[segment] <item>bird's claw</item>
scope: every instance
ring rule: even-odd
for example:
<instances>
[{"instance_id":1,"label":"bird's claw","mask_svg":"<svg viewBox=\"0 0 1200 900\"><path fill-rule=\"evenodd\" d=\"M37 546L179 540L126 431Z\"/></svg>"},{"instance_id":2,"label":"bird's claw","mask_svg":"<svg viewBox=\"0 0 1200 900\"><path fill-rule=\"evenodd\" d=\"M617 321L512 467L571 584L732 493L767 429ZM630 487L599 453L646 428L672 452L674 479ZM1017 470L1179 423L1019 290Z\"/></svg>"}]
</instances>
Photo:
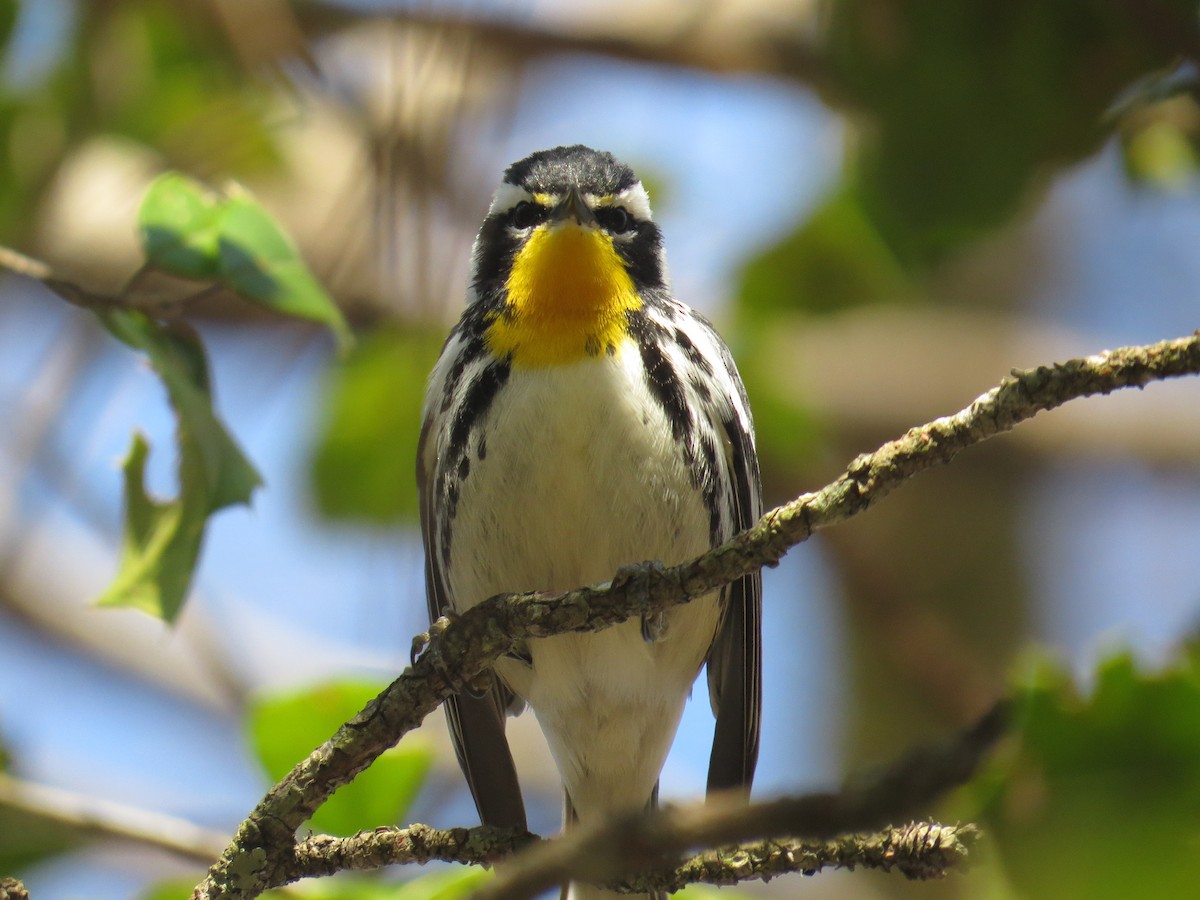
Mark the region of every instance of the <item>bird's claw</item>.
<instances>
[{"instance_id":1,"label":"bird's claw","mask_svg":"<svg viewBox=\"0 0 1200 900\"><path fill-rule=\"evenodd\" d=\"M432 647L433 653L437 653L435 641L445 630L450 625L450 620L445 616L441 616L431 624L428 630L417 635L413 639L410 654L410 662L414 666L428 649Z\"/></svg>"},{"instance_id":2,"label":"bird's claw","mask_svg":"<svg viewBox=\"0 0 1200 900\"><path fill-rule=\"evenodd\" d=\"M640 603L649 601L651 584L654 578L661 575L666 568L662 562L655 560L621 566L613 578L612 586L624 588L628 592L630 597ZM641 619L642 638L648 643L654 643L665 638L667 633L667 620L665 612L657 612L643 615Z\"/></svg>"}]
</instances>

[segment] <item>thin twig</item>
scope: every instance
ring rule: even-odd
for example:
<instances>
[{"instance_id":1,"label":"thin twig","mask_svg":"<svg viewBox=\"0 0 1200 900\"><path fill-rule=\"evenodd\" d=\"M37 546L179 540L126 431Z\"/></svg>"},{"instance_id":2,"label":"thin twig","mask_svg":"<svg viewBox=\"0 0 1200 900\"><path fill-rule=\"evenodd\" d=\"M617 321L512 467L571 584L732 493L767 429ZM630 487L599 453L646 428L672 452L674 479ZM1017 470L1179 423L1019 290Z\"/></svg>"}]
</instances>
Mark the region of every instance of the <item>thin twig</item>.
<instances>
[{"instance_id":1,"label":"thin twig","mask_svg":"<svg viewBox=\"0 0 1200 900\"><path fill-rule=\"evenodd\" d=\"M13 249L0 245L0 267L21 276L43 281L53 277L53 272L47 264L41 261L25 255Z\"/></svg>"},{"instance_id":2,"label":"thin twig","mask_svg":"<svg viewBox=\"0 0 1200 900\"><path fill-rule=\"evenodd\" d=\"M97 293L58 276L50 265L40 260L28 256L8 247L0 245L0 269L5 269L17 275L37 280L61 298L74 305L93 310L130 305L123 298Z\"/></svg>"},{"instance_id":3,"label":"thin twig","mask_svg":"<svg viewBox=\"0 0 1200 900\"><path fill-rule=\"evenodd\" d=\"M792 548L817 531L862 512L920 472L951 460L957 453L1072 399L1146 385L1150 381L1200 373L1200 333L1151 345L1126 347L1054 365L1014 373L960 412L921 426L857 459L831 485L767 512L756 525L703 555L673 567L635 566L618 574L611 584L578 589L562 594L524 594L498 596L433 629L424 653L368 706L273 788L240 826L237 835L194 892L194 898L252 897L281 878L294 849L295 830L340 786L348 782L449 696L474 680L520 641L574 631L596 631L631 617L656 613L703 595L764 565L774 565Z\"/></svg>"}]
</instances>

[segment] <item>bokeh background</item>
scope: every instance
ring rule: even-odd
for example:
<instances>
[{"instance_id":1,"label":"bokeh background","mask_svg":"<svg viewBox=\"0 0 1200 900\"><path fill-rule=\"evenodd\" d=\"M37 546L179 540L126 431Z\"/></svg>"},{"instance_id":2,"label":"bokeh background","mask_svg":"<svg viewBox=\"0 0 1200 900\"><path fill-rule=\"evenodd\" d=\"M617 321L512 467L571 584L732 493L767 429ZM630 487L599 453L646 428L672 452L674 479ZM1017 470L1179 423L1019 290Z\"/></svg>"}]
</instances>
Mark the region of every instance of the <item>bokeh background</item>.
<instances>
[{"instance_id":1,"label":"bokeh background","mask_svg":"<svg viewBox=\"0 0 1200 900\"><path fill-rule=\"evenodd\" d=\"M140 265L134 215L144 186L165 168L246 186L282 221L361 336L356 351L340 362L322 330L261 313L232 296L150 276L136 287L197 327L210 353L218 410L267 481L251 507L223 511L211 524L188 608L173 628L138 612L90 607L115 572L122 514L119 462L136 428L151 439L151 486L173 493L172 419L161 385L139 357L34 280L0 280L0 743L15 778L229 832L269 786L250 724L262 699L346 678L382 684L402 668L425 615L412 474L421 390L441 340L461 308L470 241L505 165L535 149L577 141L613 151L643 175L665 235L676 293L714 319L735 351L756 415L768 504L823 485L861 451L969 402L1013 369L1190 333L1200 324L1200 205L1196 6L1188 2L804 0L409 3L258 0L0 0L0 238L93 290L118 292ZM1071 404L918 479L865 515L816 537L765 574L766 683L758 797L822 788L969 722L1001 694L1035 647L1064 662L1085 687L1098 660L1121 647L1148 669L1168 663L1197 625L1200 608L1200 385L1187 381ZM37 897L134 897L162 879L202 871L197 861L0 809L0 868L21 875ZM864 872L785 880L765 892L829 898L1018 896L995 865L968 877L918 887ZM443 826L475 822L439 717L422 730L435 762L409 818ZM696 798L702 791L712 722L700 690L663 776L664 798ZM558 827L558 787L531 717L513 721L535 831Z\"/></svg>"}]
</instances>

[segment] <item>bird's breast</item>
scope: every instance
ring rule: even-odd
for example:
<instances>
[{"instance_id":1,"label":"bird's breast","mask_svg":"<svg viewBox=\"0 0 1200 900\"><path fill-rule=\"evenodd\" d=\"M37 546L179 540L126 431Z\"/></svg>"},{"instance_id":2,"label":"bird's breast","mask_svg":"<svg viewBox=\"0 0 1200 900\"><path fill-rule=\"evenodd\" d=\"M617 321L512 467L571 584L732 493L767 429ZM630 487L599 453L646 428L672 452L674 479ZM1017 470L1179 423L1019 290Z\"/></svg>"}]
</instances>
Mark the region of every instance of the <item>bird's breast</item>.
<instances>
[{"instance_id":1,"label":"bird's breast","mask_svg":"<svg viewBox=\"0 0 1200 900\"><path fill-rule=\"evenodd\" d=\"M451 593L458 608L472 605L499 591L560 590L609 579L619 565L650 559L672 563L708 549L710 518L662 407L648 389L639 354L631 343L624 343L611 354L566 365L532 369L514 368L480 425L476 453L457 484L450 566Z\"/></svg>"}]
</instances>

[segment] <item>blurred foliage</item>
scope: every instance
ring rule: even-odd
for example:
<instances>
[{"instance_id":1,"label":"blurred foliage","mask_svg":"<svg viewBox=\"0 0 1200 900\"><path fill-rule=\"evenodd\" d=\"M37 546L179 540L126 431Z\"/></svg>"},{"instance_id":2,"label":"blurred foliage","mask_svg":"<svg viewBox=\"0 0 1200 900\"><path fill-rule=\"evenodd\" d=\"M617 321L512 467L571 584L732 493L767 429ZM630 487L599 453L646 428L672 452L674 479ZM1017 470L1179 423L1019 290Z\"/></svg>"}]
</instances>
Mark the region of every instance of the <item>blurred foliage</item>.
<instances>
[{"instance_id":1,"label":"blurred foliage","mask_svg":"<svg viewBox=\"0 0 1200 900\"><path fill-rule=\"evenodd\" d=\"M77 831L58 822L0 806L0 874L6 875L25 871L40 861L78 848L85 842Z\"/></svg>"},{"instance_id":2,"label":"blurred foliage","mask_svg":"<svg viewBox=\"0 0 1200 900\"><path fill-rule=\"evenodd\" d=\"M98 311L99 318L114 337L146 356L165 386L177 423L179 496L169 501L154 500L145 491L144 472L150 445L137 433L124 465L125 518L120 567L115 579L97 602L103 605L134 607L172 622L183 605L201 547L208 517L226 506L247 502L262 480L238 447L213 409L206 355L196 333L179 322L168 328L136 310L113 309Z\"/></svg>"},{"instance_id":3,"label":"blurred foliage","mask_svg":"<svg viewBox=\"0 0 1200 900\"><path fill-rule=\"evenodd\" d=\"M224 198L179 172L166 172L150 184L139 208L138 224L147 265L187 278L209 280L227 287L253 303L282 314L311 320L329 326L343 352L352 342L352 334L340 310L306 266L294 242L268 212L245 191L236 187Z\"/></svg>"},{"instance_id":4,"label":"blurred foliage","mask_svg":"<svg viewBox=\"0 0 1200 900\"><path fill-rule=\"evenodd\" d=\"M42 40L22 28L32 2L0 4L0 40L8 70L0 81L0 184L0 242L21 242L35 220L28 212L69 151L96 134L120 135L155 148L170 165L206 174L245 175L277 166L280 157L268 118L270 93L248 76L221 35L205 5L138 0L68 4L64 7L65 43L30 60L26 42Z\"/></svg>"},{"instance_id":5,"label":"blurred foliage","mask_svg":"<svg viewBox=\"0 0 1200 900\"><path fill-rule=\"evenodd\" d=\"M453 865L401 882L361 876L342 876L335 879L308 880L283 890L266 892L264 898L281 900L298 896L307 900L458 900L469 897L475 890L492 877L491 871L476 867Z\"/></svg>"},{"instance_id":6,"label":"blurred foliage","mask_svg":"<svg viewBox=\"0 0 1200 900\"><path fill-rule=\"evenodd\" d=\"M1193 72L1189 79L1152 80L1134 92L1130 102L1123 105L1119 118L1120 135L1127 174L1136 181L1167 189L1175 189L1194 183L1200 152L1200 107L1197 103L1200 73Z\"/></svg>"},{"instance_id":7,"label":"blurred foliage","mask_svg":"<svg viewBox=\"0 0 1200 900\"><path fill-rule=\"evenodd\" d=\"M850 178L861 206L897 256L910 267L931 263L1002 224L1053 170L1079 160L1097 150L1110 133L1104 114L1123 89L1148 73L1174 66L1177 48L1163 43L1163 31L1176 25L1181 47L1195 40L1195 4L1179 0L1144 4L1083 0L1049 3L1040 0L976 3L941 0L913 4L899 0L844 0L830 5L825 45L837 83L850 99L861 125Z\"/></svg>"},{"instance_id":8,"label":"blurred foliage","mask_svg":"<svg viewBox=\"0 0 1200 900\"><path fill-rule=\"evenodd\" d=\"M415 467L425 385L446 336L439 331L381 328L366 337L338 370L332 372L325 402L325 413L312 464L313 487L319 511L328 518L360 520L375 524L417 520Z\"/></svg>"},{"instance_id":9,"label":"blurred foliage","mask_svg":"<svg viewBox=\"0 0 1200 900\"><path fill-rule=\"evenodd\" d=\"M75 830L56 822L21 811L5 807L0 803L0 875L6 875L24 870L45 858L69 851L80 845L81 840ZM8 772L11 760L7 747L0 741L0 772Z\"/></svg>"},{"instance_id":10,"label":"blurred foliage","mask_svg":"<svg viewBox=\"0 0 1200 900\"><path fill-rule=\"evenodd\" d=\"M746 389L754 419L756 445L763 472L764 501L769 505L774 501L782 502L792 497L776 498L777 486L784 494L791 494L797 473L825 446L829 435L828 425L819 414L805 405L801 385L781 384L772 354L767 351L773 331L801 318L785 319L781 316L759 322L750 317L740 318L727 336Z\"/></svg>"},{"instance_id":11,"label":"blurred foliage","mask_svg":"<svg viewBox=\"0 0 1200 900\"><path fill-rule=\"evenodd\" d=\"M986 829L1007 879L1022 897L1060 900L1191 896L1200 880L1200 692L1200 647L1193 646L1180 662L1158 673L1141 672L1128 654L1112 657L1098 667L1090 694L1082 693L1064 668L1040 661L1033 675L1016 691L1016 742L974 783L973 794L984 810L978 820Z\"/></svg>"},{"instance_id":12,"label":"blurred foliage","mask_svg":"<svg viewBox=\"0 0 1200 900\"><path fill-rule=\"evenodd\" d=\"M247 728L255 752L272 782L279 780L374 698L385 685L350 681L326 683L307 690L257 699L250 708ZM345 836L383 824L402 822L409 807L423 783L433 761L433 750L415 736L411 736L386 753L350 783L337 791L315 814L310 823L317 831Z\"/></svg>"},{"instance_id":13,"label":"blurred foliage","mask_svg":"<svg viewBox=\"0 0 1200 900\"><path fill-rule=\"evenodd\" d=\"M848 184L827 199L794 231L744 264L738 278L737 309L740 317L768 323L791 311L830 313L861 305L906 299L914 290L903 268L863 209L853 189Z\"/></svg>"}]
</instances>

